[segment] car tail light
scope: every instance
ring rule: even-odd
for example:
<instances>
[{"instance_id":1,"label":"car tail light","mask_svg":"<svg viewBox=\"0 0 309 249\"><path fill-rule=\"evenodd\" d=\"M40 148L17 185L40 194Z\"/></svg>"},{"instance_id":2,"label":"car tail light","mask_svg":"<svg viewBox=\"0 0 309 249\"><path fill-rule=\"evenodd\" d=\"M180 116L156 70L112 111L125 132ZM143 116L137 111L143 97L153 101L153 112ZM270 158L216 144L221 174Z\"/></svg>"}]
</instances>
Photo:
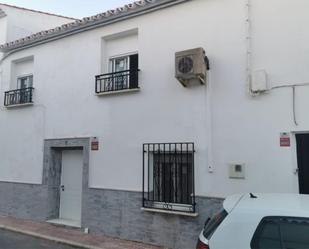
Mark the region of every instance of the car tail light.
<instances>
[{"instance_id":1,"label":"car tail light","mask_svg":"<svg viewBox=\"0 0 309 249\"><path fill-rule=\"evenodd\" d=\"M210 249L208 245L205 244L199 240L198 241L196 249Z\"/></svg>"}]
</instances>

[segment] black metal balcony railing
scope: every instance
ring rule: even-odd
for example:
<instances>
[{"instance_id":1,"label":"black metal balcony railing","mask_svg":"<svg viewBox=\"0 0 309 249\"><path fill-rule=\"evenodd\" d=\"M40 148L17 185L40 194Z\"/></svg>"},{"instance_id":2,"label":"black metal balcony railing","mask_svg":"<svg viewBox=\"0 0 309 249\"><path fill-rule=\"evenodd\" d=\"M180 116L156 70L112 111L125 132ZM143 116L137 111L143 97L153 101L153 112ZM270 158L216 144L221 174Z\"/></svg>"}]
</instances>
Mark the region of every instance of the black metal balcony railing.
<instances>
[{"instance_id":1,"label":"black metal balcony railing","mask_svg":"<svg viewBox=\"0 0 309 249\"><path fill-rule=\"evenodd\" d=\"M33 92L34 88L32 87L27 87L29 88L24 88L5 92L4 105L5 106L19 105L24 104L28 104L33 103Z\"/></svg>"},{"instance_id":2,"label":"black metal balcony railing","mask_svg":"<svg viewBox=\"0 0 309 249\"><path fill-rule=\"evenodd\" d=\"M178 211L183 212L195 213L195 192L194 169L194 143L152 143L143 145L143 202L142 204L144 208Z\"/></svg>"},{"instance_id":3,"label":"black metal balcony railing","mask_svg":"<svg viewBox=\"0 0 309 249\"><path fill-rule=\"evenodd\" d=\"M101 93L117 91L132 89L135 89L139 87L138 84L138 77L139 71L140 70L137 69L133 70L127 70L118 72L110 73L99 75L96 76L96 83L95 90L97 94Z\"/></svg>"}]
</instances>

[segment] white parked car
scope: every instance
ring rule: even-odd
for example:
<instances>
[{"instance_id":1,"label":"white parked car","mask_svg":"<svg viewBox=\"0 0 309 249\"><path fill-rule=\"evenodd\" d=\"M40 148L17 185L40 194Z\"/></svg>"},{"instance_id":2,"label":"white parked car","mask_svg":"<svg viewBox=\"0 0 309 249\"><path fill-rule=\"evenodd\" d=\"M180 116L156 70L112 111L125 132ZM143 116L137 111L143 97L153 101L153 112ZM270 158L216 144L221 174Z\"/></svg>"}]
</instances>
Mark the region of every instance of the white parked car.
<instances>
[{"instance_id":1,"label":"white parked car","mask_svg":"<svg viewBox=\"0 0 309 249\"><path fill-rule=\"evenodd\" d=\"M197 249L309 249L309 195L289 194L247 194L243 195L235 195L226 199L223 204L223 210L205 223L205 227L199 237Z\"/></svg>"}]
</instances>

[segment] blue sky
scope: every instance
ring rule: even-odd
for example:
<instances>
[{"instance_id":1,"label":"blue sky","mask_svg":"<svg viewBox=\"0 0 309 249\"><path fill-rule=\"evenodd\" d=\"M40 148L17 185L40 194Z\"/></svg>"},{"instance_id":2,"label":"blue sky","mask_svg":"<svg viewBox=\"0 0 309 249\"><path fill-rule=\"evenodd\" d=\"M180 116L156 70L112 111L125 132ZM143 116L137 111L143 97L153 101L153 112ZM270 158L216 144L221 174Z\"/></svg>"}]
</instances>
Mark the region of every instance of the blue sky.
<instances>
[{"instance_id":1,"label":"blue sky","mask_svg":"<svg viewBox=\"0 0 309 249\"><path fill-rule=\"evenodd\" d=\"M0 0L0 3L4 3L32 9L53 13L67 16L79 18L89 16L103 12L109 9L113 9L117 7L123 6L124 4L133 2L135 0Z\"/></svg>"}]
</instances>

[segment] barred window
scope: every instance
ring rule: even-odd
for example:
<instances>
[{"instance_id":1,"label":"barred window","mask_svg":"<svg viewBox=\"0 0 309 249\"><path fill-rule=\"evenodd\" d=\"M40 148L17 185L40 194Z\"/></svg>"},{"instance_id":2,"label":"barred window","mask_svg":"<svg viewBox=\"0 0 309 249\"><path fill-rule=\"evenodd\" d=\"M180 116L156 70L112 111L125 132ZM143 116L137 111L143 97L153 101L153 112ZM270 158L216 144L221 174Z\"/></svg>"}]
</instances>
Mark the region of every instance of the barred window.
<instances>
[{"instance_id":1,"label":"barred window","mask_svg":"<svg viewBox=\"0 0 309 249\"><path fill-rule=\"evenodd\" d=\"M195 212L194 174L194 143L163 143L161 144L144 144L144 165L143 169L144 173L143 188L143 207L150 208L165 209L177 211L191 212Z\"/></svg>"}]
</instances>

